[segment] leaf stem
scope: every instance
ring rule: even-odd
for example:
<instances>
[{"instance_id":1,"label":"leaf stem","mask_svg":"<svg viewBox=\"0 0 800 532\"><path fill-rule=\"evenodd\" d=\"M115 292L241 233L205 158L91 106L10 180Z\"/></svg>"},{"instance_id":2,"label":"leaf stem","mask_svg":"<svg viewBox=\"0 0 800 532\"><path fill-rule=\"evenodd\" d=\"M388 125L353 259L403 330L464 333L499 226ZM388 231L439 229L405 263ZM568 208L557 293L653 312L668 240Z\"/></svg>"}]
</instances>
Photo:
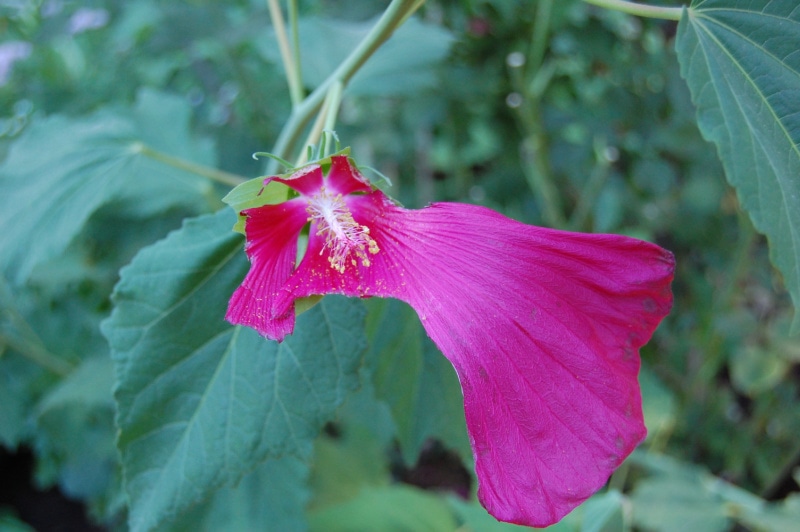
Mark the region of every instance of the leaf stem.
<instances>
[{"instance_id":1,"label":"leaf stem","mask_svg":"<svg viewBox=\"0 0 800 532\"><path fill-rule=\"evenodd\" d=\"M14 303L13 295L5 279L0 276L0 301L6 318L17 334L13 336L7 333L0 335L0 357L5 346L11 347L14 351L44 368L61 376L65 376L71 372L73 368L71 364L48 351L34 329L30 325L25 318L17 309Z\"/></svg>"},{"instance_id":2,"label":"leaf stem","mask_svg":"<svg viewBox=\"0 0 800 532\"><path fill-rule=\"evenodd\" d=\"M189 172L226 185L234 187L248 180L241 176L202 165L200 165L157 151L142 143L138 142L132 146L133 151L172 167Z\"/></svg>"},{"instance_id":3,"label":"leaf stem","mask_svg":"<svg viewBox=\"0 0 800 532\"><path fill-rule=\"evenodd\" d=\"M299 61L295 62L294 58L299 57L299 49L293 54L286 31L286 27L282 12L279 4L279 0L267 0L269 11L279 48L290 92L293 109L300 105L303 99L302 85L299 72L300 66ZM296 38L296 28L292 28L294 29ZM290 18L291 16L291 5L290 7Z\"/></svg>"},{"instance_id":4,"label":"leaf stem","mask_svg":"<svg viewBox=\"0 0 800 532\"><path fill-rule=\"evenodd\" d=\"M296 107L286 123L277 140L272 153L289 160L300 135L311 118L318 112L326 98L332 84L341 81L343 88L367 60L422 3L418 0L392 0L381 17L361 42L330 76ZM273 172L274 165L270 164L267 169L267 173Z\"/></svg>"},{"instance_id":5,"label":"leaf stem","mask_svg":"<svg viewBox=\"0 0 800 532\"><path fill-rule=\"evenodd\" d=\"M17 353L43 368L63 377L71 373L74 369L72 365L53 354L43 347L31 341L19 340L3 334L0 338L0 345L4 345L13 349Z\"/></svg>"},{"instance_id":6,"label":"leaf stem","mask_svg":"<svg viewBox=\"0 0 800 532\"><path fill-rule=\"evenodd\" d=\"M609 9L623 12L632 15L651 18L679 21L685 8L683 7L669 7L645 5L624 0L582 0L586 3Z\"/></svg>"}]
</instances>

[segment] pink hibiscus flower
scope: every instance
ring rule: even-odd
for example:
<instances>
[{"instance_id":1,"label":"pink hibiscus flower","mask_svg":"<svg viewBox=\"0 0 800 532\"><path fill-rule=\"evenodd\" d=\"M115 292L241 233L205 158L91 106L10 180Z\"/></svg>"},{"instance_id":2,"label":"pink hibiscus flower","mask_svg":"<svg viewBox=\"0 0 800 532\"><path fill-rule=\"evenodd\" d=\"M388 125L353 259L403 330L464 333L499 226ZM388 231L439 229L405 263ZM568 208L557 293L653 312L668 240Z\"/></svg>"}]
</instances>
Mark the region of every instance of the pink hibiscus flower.
<instances>
[{"instance_id":1,"label":"pink hibiscus flower","mask_svg":"<svg viewBox=\"0 0 800 532\"><path fill-rule=\"evenodd\" d=\"M479 483L478 497L490 513L500 520L534 526L550 526L603 486L612 472L646 436L637 377L640 365L638 351L670 309L674 260L671 253L653 244L623 236L570 233L522 224L480 206L440 202L418 210L403 209L370 185L345 155L330 157L330 165L310 164L287 176L266 178L292 187L299 195L282 203L244 210L247 252L252 265L248 274L231 298L226 318L232 323L252 327L267 338L280 341L294 329L294 301L311 295L340 294L358 297L393 297L407 302L416 310L427 333L455 367L463 391L467 424ZM310 222L308 247L299 264L295 265L300 231Z\"/></svg>"}]
</instances>

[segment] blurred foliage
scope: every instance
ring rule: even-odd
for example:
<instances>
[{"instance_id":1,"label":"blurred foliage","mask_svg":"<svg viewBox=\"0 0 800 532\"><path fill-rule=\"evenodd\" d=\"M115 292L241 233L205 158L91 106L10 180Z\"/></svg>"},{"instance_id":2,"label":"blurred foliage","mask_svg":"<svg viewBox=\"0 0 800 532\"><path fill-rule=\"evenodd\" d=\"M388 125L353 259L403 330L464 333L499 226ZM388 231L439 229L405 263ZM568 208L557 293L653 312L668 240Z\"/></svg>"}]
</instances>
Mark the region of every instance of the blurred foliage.
<instances>
[{"instance_id":1,"label":"blurred foliage","mask_svg":"<svg viewBox=\"0 0 800 532\"><path fill-rule=\"evenodd\" d=\"M523 222L587 231L623 233L658 242L676 254L675 308L642 352L644 406L650 434L641 451L612 477L609 487L555 526L555 530L706 529L788 530L800 520L798 469L800 465L800 339L788 335L793 309L764 241L741 212L712 145L704 141L674 52L676 23L627 16L572 1L430 0L404 31L367 65L345 96L336 132L360 162L391 177L394 197L415 208L437 199L485 204ZM26 200L0 215L5 230L0 291L0 441L8 453L25 446L36 454L35 482L86 504L93 520L111 529L125 529L128 515L117 452L109 348L98 326L111 312L110 297L121 268L141 249L180 227L183 218L216 210L228 188L129 151L140 142L159 152L252 178L264 170L249 154L271 148L291 108L265 2L258 0L96 1L84 3L22 0L0 4L1 43L16 43L16 59L0 65L0 190L28 186ZM170 519L167 529L262 528L267 524L283 529L353 529L508 530L519 527L497 523L469 496L475 491L457 381L409 311L397 302L368 301L366 322L369 345L359 366L361 385L316 439L310 463L277 452L262 466L213 494L206 502ZM306 0L300 3L309 90L381 12L385 1ZM43 209L58 220L58 234L43 234L35 221ZM0 526L28 530L12 508L0 508Z\"/></svg>"}]
</instances>

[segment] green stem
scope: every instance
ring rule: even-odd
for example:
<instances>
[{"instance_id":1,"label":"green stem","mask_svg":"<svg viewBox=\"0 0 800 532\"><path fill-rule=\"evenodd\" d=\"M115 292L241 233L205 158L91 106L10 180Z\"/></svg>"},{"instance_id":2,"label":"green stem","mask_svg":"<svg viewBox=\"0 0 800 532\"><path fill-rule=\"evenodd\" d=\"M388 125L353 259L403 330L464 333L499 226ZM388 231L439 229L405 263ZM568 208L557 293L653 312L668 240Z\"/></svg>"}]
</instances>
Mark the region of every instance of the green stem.
<instances>
[{"instance_id":1,"label":"green stem","mask_svg":"<svg viewBox=\"0 0 800 532\"><path fill-rule=\"evenodd\" d=\"M575 208L570 218L568 226L568 230L578 231L582 230L589 216L590 212L602 190L608 176L610 164L603 154L606 144L603 139L595 139L594 146L596 164L582 190Z\"/></svg>"},{"instance_id":2,"label":"green stem","mask_svg":"<svg viewBox=\"0 0 800 532\"><path fill-rule=\"evenodd\" d=\"M290 92L290 95L293 107L297 107L303 101L303 94L299 71L300 66L299 62L295 62L287 34L283 15L278 0L267 0L269 11L279 48ZM296 55L299 55L299 51L296 51Z\"/></svg>"},{"instance_id":3,"label":"green stem","mask_svg":"<svg viewBox=\"0 0 800 532\"><path fill-rule=\"evenodd\" d=\"M241 176L205 166L196 164L183 159L171 156L153 149L142 143L137 142L132 147L133 151L172 167L189 172L226 185L234 187L248 180Z\"/></svg>"},{"instance_id":4,"label":"green stem","mask_svg":"<svg viewBox=\"0 0 800 532\"><path fill-rule=\"evenodd\" d=\"M342 82L338 81L332 85L329 92L326 105L327 109L324 125L324 131L332 132L335 128L338 112L341 104L344 86Z\"/></svg>"},{"instance_id":5,"label":"green stem","mask_svg":"<svg viewBox=\"0 0 800 532\"><path fill-rule=\"evenodd\" d=\"M532 72L538 71L542 64L547 46L551 14L553 4L553 0L540 0L537 5L536 14L531 44L526 67Z\"/></svg>"},{"instance_id":6,"label":"green stem","mask_svg":"<svg viewBox=\"0 0 800 532\"><path fill-rule=\"evenodd\" d=\"M278 138L272 152L285 159L291 159L296 144L304 128L321 107L333 83L340 81L344 87L359 69L371 56L392 34L409 15L422 4L419 0L393 0L376 24L359 44L331 75L295 108L285 125ZM266 173L274 172L274 164L270 164Z\"/></svg>"},{"instance_id":7,"label":"green stem","mask_svg":"<svg viewBox=\"0 0 800 532\"><path fill-rule=\"evenodd\" d=\"M7 336L0 336L0 345L5 345L11 348L17 353L45 369L63 377L71 373L74 368L71 364L52 354L43 347L32 342L20 340Z\"/></svg>"},{"instance_id":8,"label":"green stem","mask_svg":"<svg viewBox=\"0 0 800 532\"><path fill-rule=\"evenodd\" d=\"M329 103L329 99L326 98L318 114L316 119L311 127L305 142L303 146L307 149L303 149L296 160L295 167L299 167L305 164L308 160L308 148L316 144L319 140L321 134L325 127L325 120L327 113Z\"/></svg>"},{"instance_id":9,"label":"green stem","mask_svg":"<svg viewBox=\"0 0 800 532\"><path fill-rule=\"evenodd\" d=\"M298 4L297 0L288 0L288 8L290 29L292 37L292 59L294 78L294 86L293 90L295 94L293 101L299 104L304 96L302 80L302 68L300 48Z\"/></svg>"},{"instance_id":10,"label":"green stem","mask_svg":"<svg viewBox=\"0 0 800 532\"><path fill-rule=\"evenodd\" d=\"M566 223L563 214L561 198L550 172L550 167L547 155L547 146L539 125L539 119L535 118L534 124L528 124L529 133L523 142L522 153L525 175L541 209L543 218L546 224L551 227L561 229L565 228Z\"/></svg>"},{"instance_id":11,"label":"green stem","mask_svg":"<svg viewBox=\"0 0 800 532\"><path fill-rule=\"evenodd\" d=\"M62 376L69 374L73 368L71 364L47 351L36 332L16 307L14 296L4 277L0 276L0 310L2 310L2 321L7 321L15 332L14 336L7 334L0 335L0 357L2 354L5 346L11 347L16 352L34 362L40 366Z\"/></svg>"},{"instance_id":12,"label":"green stem","mask_svg":"<svg viewBox=\"0 0 800 532\"><path fill-rule=\"evenodd\" d=\"M584 0L584 2L601 7L619 11L632 15L651 18L679 21L683 13L684 7L667 7L644 5L623 0Z\"/></svg>"},{"instance_id":13,"label":"green stem","mask_svg":"<svg viewBox=\"0 0 800 532\"><path fill-rule=\"evenodd\" d=\"M521 156L524 174L542 212L542 218L547 225L556 228L565 228L566 222L563 213L562 200L552 175L548 155L547 141L539 100L545 86L539 86L535 94L531 89L531 85L527 82L526 72L535 76L541 71L548 41L548 34L553 0L541 0L537 7L536 16L531 45L525 58L525 73L519 66L510 64L510 81L515 92L525 96L517 110L519 125L524 137L521 149Z\"/></svg>"}]
</instances>

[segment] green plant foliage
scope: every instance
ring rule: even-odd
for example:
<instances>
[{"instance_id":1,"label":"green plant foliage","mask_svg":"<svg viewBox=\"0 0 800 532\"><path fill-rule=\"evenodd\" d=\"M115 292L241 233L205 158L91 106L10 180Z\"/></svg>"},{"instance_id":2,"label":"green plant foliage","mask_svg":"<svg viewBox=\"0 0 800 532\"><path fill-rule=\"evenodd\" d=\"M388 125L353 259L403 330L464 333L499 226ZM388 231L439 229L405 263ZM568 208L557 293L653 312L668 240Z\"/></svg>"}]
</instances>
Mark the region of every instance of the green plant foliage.
<instances>
[{"instance_id":1,"label":"green plant foliage","mask_svg":"<svg viewBox=\"0 0 800 532\"><path fill-rule=\"evenodd\" d=\"M461 389L453 368L427 336L416 315L408 305L396 300L370 300L368 328L370 347L367 359L373 366L372 370L376 396L389 406L397 428L397 434L403 455L407 463L413 463L425 442L430 438L436 438L458 452L464 460L471 461L471 452L467 438Z\"/></svg>"},{"instance_id":2,"label":"green plant foliage","mask_svg":"<svg viewBox=\"0 0 800 532\"><path fill-rule=\"evenodd\" d=\"M53 116L32 123L11 149L0 170L0 229L6 236L7 251L0 260L8 277L18 283L24 282L35 266L60 255L81 231L92 214L106 203L120 202L119 210L141 217L152 216L178 205L198 211L208 210L212 186L196 176L148 159L141 152L142 144L197 162L213 164L213 149L208 142L194 140L188 130L189 110L186 104L174 98L143 90L136 106L130 110L104 109L86 118L78 119L62 116Z\"/></svg>"},{"instance_id":3,"label":"green plant foliage","mask_svg":"<svg viewBox=\"0 0 800 532\"><path fill-rule=\"evenodd\" d=\"M431 87L437 82L434 66L446 56L453 41L451 33L439 26L421 23L413 18L402 26L391 38L359 71L348 86L348 93L355 95L403 95ZM375 20L360 22L338 21L327 18L305 17L301 20L299 31L302 37L300 51L303 62L304 81L312 88L319 86L353 50L375 24ZM274 40L261 47L262 52L270 61L279 62L278 48Z\"/></svg>"},{"instance_id":4,"label":"green plant foliage","mask_svg":"<svg viewBox=\"0 0 800 532\"><path fill-rule=\"evenodd\" d=\"M296 332L279 344L224 322L227 300L248 269L240 210L283 201L293 193L281 183L263 187L265 160L252 153L279 150L278 138L292 125L294 149L280 155L293 167L315 128L332 127L369 179L410 209L445 200L481 204L526 223L583 231L627 234L657 242L677 256L673 311L642 351L641 392L648 438L602 490L553 527L553 531L728 530L789 531L800 523L800 398L798 316L791 308L800 295L799 89L800 11L795 0L659 0L683 21L642 18L575 0L431 0L392 30L344 88L338 114L316 113L323 100L292 102L269 10L267 1L97 0L90 2L6 1L0 9L0 474L0 530L32 530L25 507L43 489L85 506L88 519L109 530L438 530L511 531L525 528L498 522L478 503L460 388L453 369L427 337L414 311L398 300L325 298L298 301ZM358 48L388 5L410 9L415 0L281 0L290 48L294 45L290 7L296 5L303 90L313 90ZM32 479L13 474L17 461L33 455ZM38 515L55 515L48 504L38 504Z\"/></svg>"},{"instance_id":5,"label":"green plant foliage","mask_svg":"<svg viewBox=\"0 0 800 532\"><path fill-rule=\"evenodd\" d=\"M755 227L769 238L772 260L783 276L796 308L800 308L800 174L800 118L797 112L797 102L800 95L800 57L797 52L800 35L800 13L794 0L755 3L742 0L696 0L685 12L680 24L676 47L682 75L686 80L698 109L699 126L704 136L717 146L729 181L736 188L740 202L753 221ZM800 333L800 312L796 312L792 329Z\"/></svg>"},{"instance_id":6,"label":"green plant foliage","mask_svg":"<svg viewBox=\"0 0 800 532\"><path fill-rule=\"evenodd\" d=\"M631 499L634 510L634 522L645 529L662 531L697 530L719 531L728 530L734 521L753 526L760 530L780 532L793 529L800 518L800 506L796 497L791 497L781 504L770 504L748 492L708 473L699 467L677 462L665 456L636 454L632 460L642 466L653 475L638 483Z\"/></svg>"},{"instance_id":7,"label":"green plant foliage","mask_svg":"<svg viewBox=\"0 0 800 532\"><path fill-rule=\"evenodd\" d=\"M311 513L309 517L310 530L322 532L335 531L345 532L355 530L455 530L456 526L455 518L443 500L433 495L405 486L398 485L364 490L355 498L341 504L329 506Z\"/></svg>"},{"instance_id":8,"label":"green plant foliage","mask_svg":"<svg viewBox=\"0 0 800 532\"><path fill-rule=\"evenodd\" d=\"M124 271L113 297L117 308L102 328L111 345L116 369L115 395L118 405L119 442L130 503L130 525L133 530L148 530L189 508L223 485L230 485L266 458L288 455L307 457L320 427L358 384L357 371L365 344L358 332L363 315L358 300L328 299L298 319L296 334L281 344L266 341L250 329L233 328L223 320L227 299L243 275L247 265L241 250L241 237L229 231L236 217L232 211L226 210L190 221L163 241L143 250Z\"/></svg>"},{"instance_id":9,"label":"green plant foliage","mask_svg":"<svg viewBox=\"0 0 800 532\"><path fill-rule=\"evenodd\" d=\"M309 493L306 484L308 466L302 460L290 456L268 460L246 475L235 486L223 488L212 494L209 500L193 508L164 527L175 532L193 532L199 530L258 530L271 529L285 531L303 530L307 528L305 508Z\"/></svg>"},{"instance_id":10,"label":"green plant foliage","mask_svg":"<svg viewBox=\"0 0 800 532\"><path fill-rule=\"evenodd\" d=\"M113 371L111 359L106 357L94 357L83 361L81 365L73 370L66 378L48 392L38 404L38 415L42 416L53 410L75 404L80 404L91 407L98 406L113 407L112 394Z\"/></svg>"}]
</instances>

